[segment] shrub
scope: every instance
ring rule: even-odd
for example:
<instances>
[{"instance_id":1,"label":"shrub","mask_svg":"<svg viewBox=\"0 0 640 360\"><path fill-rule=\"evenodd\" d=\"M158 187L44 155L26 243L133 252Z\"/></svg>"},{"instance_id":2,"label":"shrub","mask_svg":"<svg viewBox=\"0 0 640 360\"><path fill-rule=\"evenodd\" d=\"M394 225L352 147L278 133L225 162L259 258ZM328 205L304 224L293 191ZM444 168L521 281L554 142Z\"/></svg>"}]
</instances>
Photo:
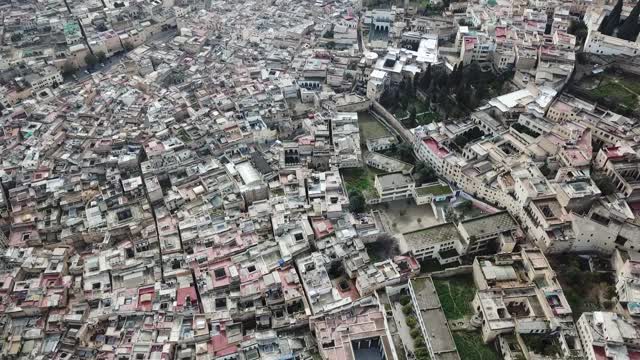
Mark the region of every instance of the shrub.
<instances>
[{"instance_id":1,"label":"shrub","mask_svg":"<svg viewBox=\"0 0 640 360\"><path fill-rule=\"evenodd\" d=\"M424 358L428 358L430 356L426 347L417 347L416 345L414 353L418 359Z\"/></svg>"},{"instance_id":2,"label":"shrub","mask_svg":"<svg viewBox=\"0 0 640 360\"><path fill-rule=\"evenodd\" d=\"M407 304L402 307L403 314L408 315L412 313L413 311L413 306L411 304Z\"/></svg>"},{"instance_id":3,"label":"shrub","mask_svg":"<svg viewBox=\"0 0 640 360\"><path fill-rule=\"evenodd\" d=\"M364 197L360 191L355 190L351 192L350 191L349 196L350 210L355 213L362 213L364 210L366 205L366 201Z\"/></svg>"},{"instance_id":4,"label":"shrub","mask_svg":"<svg viewBox=\"0 0 640 360\"><path fill-rule=\"evenodd\" d=\"M410 296L406 295L403 295L400 299L399 301L402 306L403 304L403 306L408 304L412 301L411 300Z\"/></svg>"},{"instance_id":5,"label":"shrub","mask_svg":"<svg viewBox=\"0 0 640 360\"><path fill-rule=\"evenodd\" d=\"M408 316L406 320L407 325L412 329L414 329L417 325L417 320L412 316Z\"/></svg>"}]
</instances>

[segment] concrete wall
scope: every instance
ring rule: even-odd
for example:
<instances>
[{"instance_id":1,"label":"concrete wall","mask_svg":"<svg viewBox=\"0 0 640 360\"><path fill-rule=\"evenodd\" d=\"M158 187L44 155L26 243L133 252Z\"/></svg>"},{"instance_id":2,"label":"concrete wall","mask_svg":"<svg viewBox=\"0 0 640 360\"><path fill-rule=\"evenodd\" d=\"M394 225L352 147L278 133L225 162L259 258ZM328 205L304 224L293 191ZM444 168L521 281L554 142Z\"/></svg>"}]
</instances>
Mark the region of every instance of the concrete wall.
<instances>
[{"instance_id":1,"label":"concrete wall","mask_svg":"<svg viewBox=\"0 0 640 360\"><path fill-rule=\"evenodd\" d=\"M452 268L448 268L444 270L431 273L431 277L435 279L445 279L451 277L462 275L471 274L473 271L473 265L462 265L457 267Z\"/></svg>"}]
</instances>

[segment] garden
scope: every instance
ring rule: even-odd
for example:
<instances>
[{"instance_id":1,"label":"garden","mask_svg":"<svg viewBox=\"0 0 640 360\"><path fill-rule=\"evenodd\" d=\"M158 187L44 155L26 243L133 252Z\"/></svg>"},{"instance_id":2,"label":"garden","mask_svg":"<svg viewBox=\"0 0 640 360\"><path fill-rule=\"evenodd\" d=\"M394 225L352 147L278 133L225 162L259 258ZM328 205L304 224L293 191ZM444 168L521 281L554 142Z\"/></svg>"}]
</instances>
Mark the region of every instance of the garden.
<instances>
[{"instance_id":1,"label":"garden","mask_svg":"<svg viewBox=\"0 0 640 360\"><path fill-rule=\"evenodd\" d=\"M496 352L489 346L484 343L479 332L454 332L453 336L455 344L461 359L470 360L499 360L500 358Z\"/></svg>"},{"instance_id":2,"label":"garden","mask_svg":"<svg viewBox=\"0 0 640 360\"><path fill-rule=\"evenodd\" d=\"M410 335L414 343L414 354L416 360L429 360L430 358L428 350L414 310L411 299L408 295L405 295L400 298L400 302L402 305L402 311L406 318L406 323L410 329Z\"/></svg>"},{"instance_id":3,"label":"garden","mask_svg":"<svg viewBox=\"0 0 640 360\"><path fill-rule=\"evenodd\" d=\"M462 276L458 276L446 279L434 279L434 284L443 310L448 320L456 320L473 315L471 304L476 292L473 280L469 274Z\"/></svg>"}]
</instances>

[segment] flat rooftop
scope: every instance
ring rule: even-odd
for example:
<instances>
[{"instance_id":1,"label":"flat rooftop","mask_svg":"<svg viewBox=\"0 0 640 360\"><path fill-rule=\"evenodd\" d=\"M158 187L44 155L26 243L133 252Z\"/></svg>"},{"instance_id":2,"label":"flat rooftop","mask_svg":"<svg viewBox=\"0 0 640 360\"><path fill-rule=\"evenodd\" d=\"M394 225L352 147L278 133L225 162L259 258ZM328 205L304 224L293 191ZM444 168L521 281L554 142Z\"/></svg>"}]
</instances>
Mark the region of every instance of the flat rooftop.
<instances>
[{"instance_id":1,"label":"flat rooftop","mask_svg":"<svg viewBox=\"0 0 640 360\"><path fill-rule=\"evenodd\" d=\"M461 226L463 226L469 236L481 237L488 233L511 231L517 228L517 224L508 212L504 211L497 213L475 218L461 222Z\"/></svg>"},{"instance_id":2,"label":"flat rooftop","mask_svg":"<svg viewBox=\"0 0 640 360\"><path fill-rule=\"evenodd\" d=\"M408 175L405 175L401 173L389 173L391 174L375 175L378 181L383 189L400 187L415 183L412 177Z\"/></svg>"},{"instance_id":3,"label":"flat rooftop","mask_svg":"<svg viewBox=\"0 0 640 360\"><path fill-rule=\"evenodd\" d=\"M421 277L411 280L415 292L420 314L425 325L427 336L436 359L441 360L461 360L459 356L444 313L441 307L435 287L430 277Z\"/></svg>"},{"instance_id":4,"label":"flat rooftop","mask_svg":"<svg viewBox=\"0 0 640 360\"><path fill-rule=\"evenodd\" d=\"M446 224L438 225L402 234L408 246L413 249L420 249L432 244L454 240L461 241L461 237L456 226L452 223L444 223Z\"/></svg>"}]
</instances>

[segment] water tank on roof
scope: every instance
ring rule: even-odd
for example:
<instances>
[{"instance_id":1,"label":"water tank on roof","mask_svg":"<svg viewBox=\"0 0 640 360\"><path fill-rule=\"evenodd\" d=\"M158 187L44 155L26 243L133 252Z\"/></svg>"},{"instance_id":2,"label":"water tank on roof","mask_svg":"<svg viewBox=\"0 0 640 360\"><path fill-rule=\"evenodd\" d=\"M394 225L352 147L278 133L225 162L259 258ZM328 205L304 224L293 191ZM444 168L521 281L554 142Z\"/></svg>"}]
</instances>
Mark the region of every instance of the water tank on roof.
<instances>
[{"instance_id":1,"label":"water tank on roof","mask_svg":"<svg viewBox=\"0 0 640 360\"><path fill-rule=\"evenodd\" d=\"M365 61L367 65L372 65L376 62L378 58L378 54L377 54L373 52L365 52L364 57L365 57Z\"/></svg>"}]
</instances>

